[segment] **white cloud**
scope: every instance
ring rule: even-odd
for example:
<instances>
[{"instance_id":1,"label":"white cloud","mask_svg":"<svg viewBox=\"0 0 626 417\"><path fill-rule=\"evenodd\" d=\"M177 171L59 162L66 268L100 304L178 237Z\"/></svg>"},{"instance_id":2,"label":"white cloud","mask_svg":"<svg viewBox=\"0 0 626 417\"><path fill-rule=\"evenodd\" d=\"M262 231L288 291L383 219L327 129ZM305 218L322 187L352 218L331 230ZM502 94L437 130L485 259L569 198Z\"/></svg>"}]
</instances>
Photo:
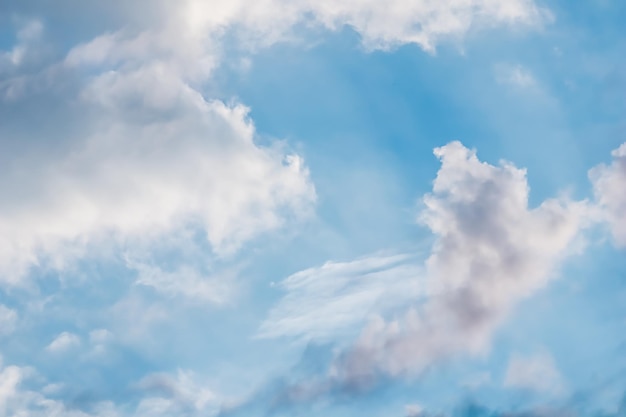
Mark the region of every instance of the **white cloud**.
<instances>
[{"instance_id":1,"label":"white cloud","mask_svg":"<svg viewBox=\"0 0 626 417\"><path fill-rule=\"evenodd\" d=\"M191 228L203 230L214 252L219 255L227 255L235 251L245 242L263 232L279 227L287 217L301 218L309 212L315 193L301 158L286 152L277 144L270 147L261 147L254 143L254 127L247 117L247 109L239 105L228 106L218 101L208 101L174 75L156 68L145 68L128 74L108 73L95 77L80 99L85 109L84 118L96 112L97 118L89 128L89 137L75 139L75 144L66 154L47 160L22 158L19 165L14 164L3 168L0 189L7 190L20 183L21 192L0 202L0 272L4 281L17 283L31 265L62 267L95 245L107 242L120 246L148 246L167 235Z\"/></svg>"},{"instance_id":2,"label":"white cloud","mask_svg":"<svg viewBox=\"0 0 626 417\"><path fill-rule=\"evenodd\" d=\"M496 66L495 71L497 81L502 84L507 84L519 88L529 88L536 87L537 83L531 71L523 66L521 65L501 64Z\"/></svg>"},{"instance_id":3,"label":"white cloud","mask_svg":"<svg viewBox=\"0 0 626 417\"><path fill-rule=\"evenodd\" d=\"M7 416L11 401L15 398L18 392L18 388L23 376L22 370L18 367L12 366L8 366L0 371L0 416Z\"/></svg>"},{"instance_id":4,"label":"white cloud","mask_svg":"<svg viewBox=\"0 0 626 417\"><path fill-rule=\"evenodd\" d=\"M138 404L135 415L139 417L157 416L161 417L176 415L198 415L195 413L213 414L218 407L216 394L204 385L198 383L194 374L189 371L178 370L176 376L160 373L148 375L139 382L138 387L144 391L146 395Z\"/></svg>"},{"instance_id":5,"label":"white cloud","mask_svg":"<svg viewBox=\"0 0 626 417\"><path fill-rule=\"evenodd\" d=\"M405 303L413 301L422 293L419 278L423 274L420 266L413 257L406 255L384 255L381 254L349 262L329 262L320 267L301 271L285 279L280 285L288 294L270 311L269 316L259 330L259 337L272 337L289 336L305 342L313 340L318 341L334 340L349 335L371 315L384 313Z\"/></svg>"},{"instance_id":6,"label":"white cloud","mask_svg":"<svg viewBox=\"0 0 626 417\"><path fill-rule=\"evenodd\" d=\"M11 334L15 329L17 323L18 317L17 312L9 308L4 305L0 304L0 336L5 335Z\"/></svg>"},{"instance_id":7,"label":"white cloud","mask_svg":"<svg viewBox=\"0 0 626 417\"><path fill-rule=\"evenodd\" d=\"M528 390L557 395L564 392L565 386L563 379L558 370L552 357L546 353L542 353L526 357L522 356L513 356L510 360L505 376L504 383L506 387Z\"/></svg>"},{"instance_id":8,"label":"white cloud","mask_svg":"<svg viewBox=\"0 0 626 417\"><path fill-rule=\"evenodd\" d=\"M145 55L174 58L168 61L174 66L197 76L214 68L220 54L220 38L227 32L236 34L240 41L252 48L266 46L289 37L292 28L302 23L318 25L334 31L348 25L360 34L367 48L387 48L403 44L414 43L431 52L442 39L462 37L473 29L486 27L520 25L539 25L550 18L550 13L531 0L449 0L436 2L421 0L393 0L382 3L370 0L268 0L252 3L241 0L235 0L226 3L200 0L185 0L173 6L163 3L153 8L155 17L147 29L144 21L138 34L128 30L105 35L76 50L68 57L71 62L118 62L133 55L142 59ZM184 68L181 64L192 61L200 67Z\"/></svg>"},{"instance_id":9,"label":"white cloud","mask_svg":"<svg viewBox=\"0 0 626 417\"><path fill-rule=\"evenodd\" d=\"M619 246L626 246L626 142L617 149L612 152L613 160L610 165L601 165L591 170L589 174L594 186L595 196L603 217L609 226L615 242Z\"/></svg>"},{"instance_id":10,"label":"white cloud","mask_svg":"<svg viewBox=\"0 0 626 417\"><path fill-rule=\"evenodd\" d=\"M463 352L477 354L487 350L493 332L518 302L544 286L555 274L559 261L570 252L572 244L587 216L586 204L562 200L547 200L535 208L528 208L528 187L525 172L506 162L493 166L478 160L475 153L456 141L434 151L442 163L433 187L433 193L424 198L425 207L420 216L421 222L428 226L436 236L432 254L428 259L429 297L423 304L410 310L404 319L390 322L375 320L363 333L355 345L338 359L332 370L334 377L349 383L361 383L381 372L394 375L421 371L432 364Z\"/></svg>"},{"instance_id":11,"label":"white cloud","mask_svg":"<svg viewBox=\"0 0 626 417\"><path fill-rule=\"evenodd\" d=\"M72 333L68 332L62 332L46 347L46 351L53 353L60 353L68 351L81 345L81 339L76 335Z\"/></svg>"},{"instance_id":12,"label":"white cloud","mask_svg":"<svg viewBox=\"0 0 626 417\"><path fill-rule=\"evenodd\" d=\"M0 362L0 417L120 417L127 414L110 402L99 402L93 404L89 411L79 410L73 405L68 406L62 400L56 399L58 391L62 387L58 384L45 384L39 391L30 386L42 381L42 377L33 368L13 366L3 366Z\"/></svg>"},{"instance_id":13,"label":"white cloud","mask_svg":"<svg viewBox=\"0 0 626 417\"><path fill-rule=\"evenodd\" d=\"M511 25L518 24L539 24L548 14L535 5L534 1L520 0L497 1L483 0L452 0L433 2L419 0L409 1L397 0L386 2L345 0L341 1L312 1L308 2L311 11L319 21L328 27L350 26L360 33L366 46L377 48L409 43L417 44L426 50L433 50L440 39L459 37L464 35L472 29L483 26Z\"/></svg>"}]
</instances>

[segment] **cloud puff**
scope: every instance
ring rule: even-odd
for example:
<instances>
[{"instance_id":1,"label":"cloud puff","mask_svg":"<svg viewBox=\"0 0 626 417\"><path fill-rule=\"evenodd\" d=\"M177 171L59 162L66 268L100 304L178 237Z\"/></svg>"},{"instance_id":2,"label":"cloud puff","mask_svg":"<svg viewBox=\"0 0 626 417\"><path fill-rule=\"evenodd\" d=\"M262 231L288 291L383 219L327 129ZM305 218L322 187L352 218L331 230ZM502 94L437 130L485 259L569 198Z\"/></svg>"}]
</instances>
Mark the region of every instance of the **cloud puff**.
<instances>
[{"instance_id":1,"label":"cloud puff","mask_svg":"<svg viewBox=\"0 0 626 417\"><path fill-rule=\"evenodd\" d=\"M513 356L510 360L505 376L504 385L508 387L534 391L542 393L555 394L562 394L565 388L564 381L557 368L552 357L547 352L526 357L522 356Z\"/></svg>"},{"instance_id":2,"label":"cloud puff","mask_svg":"<svg viewBox=\"0 0 626 417\"><path fill-rule=\"evenodd\" d=\"M626 142L617 149L612 152L613 160L610 165L601 165L591 170L589 175L593 183L595 196L601 211L603 218L608 224L614 240L618 246L626 246Z\"/></svg>"},{"instance_id":3,"label":"cloud puff","mask_svg":"<svg viewBox=\"0 0 626 417\"><path fill-rule=\"evenodd\" d=\"M142 379L137 385L146 395L139 403L134 415L141 416L158 416L187 415L210 415L217 410L217 398L215 393L209 389L199 384L195 381L193 373L186 371L179 370L175 376L159 373L149 375Z\"/></svg>"},{"instance_id":4,"label":"cloud puff","mask_svg":"<svg viewBox=\"0 0 626 417\"><path fill-rule=\"evenodd\" d=\"M69 332L63 332L57 336L46 348L47 351L53 353L60 353L65 352L74 348L80 345L81 343L79 336Z\"/></svg>"},{"instance_id":5,"label":"cloud puff","mask_svg":"<svg viewBox=\"0 0 626 417\"><path fill-rule=\"evenodd\" d=\"M301 271L285 279L280 285L288 294L270 311L269 316L259 330L259 337L276 337L283 336L294 337L302 341L324 342L338 339L352 331L356 325L362 325L370 315L383 313L404 304L415 300L422 293L418 279L422 274L421 266L409 255L377 255L349 262L329 262L320 267Z\"/></svg>"},{"instance_id":6,"label":"cloud puff","mask_svg":"<svg viewBox=\"0 0 626 417\"><path fill-rule=\"evenodd\" d=\"M98 405L98 409L93 415L76 410L67 409L62 403L53 399L47 397L39 392L28 389L24 386L27 381L32 380L36 373L30 368L14 366L3 366L0 361L0 417L27 416L37 417L52 416L83 417L97 416L104 417L112 417L116 414L107 413L102 404Z\"/></svg>"},{"instance_id":7,"label":"cloud puff","mask_svg":"<svg viewBox=\"0 0 626 417\"><path fill-rule=\"evenodd\" d=\"M553 277L559 261L567 254L586 217L586 204L562 200L547 200L535 208L528 208L528 187L525 171L505 161L496 166L479 161L475 153L456 141L434 151L442 163L433 187L433 192L424 198L424 207L419 220L431 229L436 238L432 253L427 262L429 297L423 304L409 311L403 319L390 322L376 320L365 330L353 348L340 357L333 369L334 378L356 384L366 382L379 373L390 375L418 372L439 361L464 352L477 354L486 350L493 332L517 303L542 287Z\"/></svg>"}]
</instances>

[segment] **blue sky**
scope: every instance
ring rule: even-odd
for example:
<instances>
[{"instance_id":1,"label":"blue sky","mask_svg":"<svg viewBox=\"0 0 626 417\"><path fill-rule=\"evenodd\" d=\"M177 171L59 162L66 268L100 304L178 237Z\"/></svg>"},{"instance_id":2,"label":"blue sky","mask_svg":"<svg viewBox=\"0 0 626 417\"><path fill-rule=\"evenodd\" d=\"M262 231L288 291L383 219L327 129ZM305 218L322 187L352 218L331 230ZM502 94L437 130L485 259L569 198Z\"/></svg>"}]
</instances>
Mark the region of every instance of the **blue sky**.
<instances>
[{"instance_id":1,"label":"blue sky","mask_svg":"<svg viewBox=\"0 0 626 417\"><path fill-rule=\"evenodd\" d=\"M0 417L386 416L623 416L626 411L626 92L626 4L616 0L555 1L549 0L388 0L282 0L217 2L212 0L86 2L25 0L0 4Z\"/></svg>"}]
</instances>

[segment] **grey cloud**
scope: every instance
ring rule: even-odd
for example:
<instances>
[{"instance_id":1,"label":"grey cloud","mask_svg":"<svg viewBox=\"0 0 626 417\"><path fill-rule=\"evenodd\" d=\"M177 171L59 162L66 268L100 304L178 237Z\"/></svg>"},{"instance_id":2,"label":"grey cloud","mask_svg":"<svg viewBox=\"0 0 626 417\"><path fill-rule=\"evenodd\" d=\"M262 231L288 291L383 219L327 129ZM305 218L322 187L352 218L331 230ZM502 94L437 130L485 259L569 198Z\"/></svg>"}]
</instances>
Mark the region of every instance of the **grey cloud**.
<instances>
[{"instance_id":1,"label":"grey cloud","mask_svg":"<svg viewBox=\"0 0 626 417\"><path fill-rule=\"evenodd\" d=\"M434 363L460 353L478 353L487 349L492 333L519 301L546 285L555 275L558 264L572 249L572 245L587 216L587 203L555 200L548 200L535 208L528 208L528 187L524 171L504 161L499 167L480 162L473 151L467 149L456 141L434 151L443 163L433 186L433 193L424 198L424 207L419 220L431 229L437 238L427 264L429 278L430 296L424 305L407 313L404 319L387 323L381 320L372 324L363 334L352 349L345 353L335 365L334 371L340 379L359 379L378 372L394 375L419 372Z\"/></svg>"}]
</instances>

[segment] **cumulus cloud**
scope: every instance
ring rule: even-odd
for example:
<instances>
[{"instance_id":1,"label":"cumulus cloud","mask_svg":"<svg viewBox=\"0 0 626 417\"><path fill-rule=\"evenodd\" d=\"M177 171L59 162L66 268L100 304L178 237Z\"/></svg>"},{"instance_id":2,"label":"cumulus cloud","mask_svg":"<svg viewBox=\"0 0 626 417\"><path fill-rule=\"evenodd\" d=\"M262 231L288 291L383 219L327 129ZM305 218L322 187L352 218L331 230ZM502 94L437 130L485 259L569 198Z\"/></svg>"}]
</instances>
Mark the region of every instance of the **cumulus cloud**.
<instances>
[{"instance_id":1,"label":"cumulus cloud","mask_svg":"<svg viewBox=\"0 0 626 417\"><path fill-rule=\"evenodd\" d=\"M53 353L60 353L68 351L80 345L81 341L80 337L72 333L68 332L62 332L46 347L46 351Z\"/></svg>"},{"instance_id":2,"label":"cumulus cloud","mask_svg":"<svg viewBox=\"0 0 626 417\"><path fill-rule=\"evenodd\" d=\"M215 415L217 397L213 392L197 382L194 373L187 371L179 371L174 375L162 373L148 375L134 386L140 396L135 403L116 404L110 401L95 402L86 409L81 409L59 398L59 391L63 388L58 384L49 384L34 369L15 366L3 366L0 361L0 417L19 416L44 417L56 416L71 417L119 417L123 416L146 417L195 416Z\"/></svg>"},{"instance_id":3,"label":"cumulus cloud","mask_svg":"<svg viewBox=\"0 0 626 417\"><path fill-rule=\"evenodd\" d=\"M145 55L167 57L170 64L182 70L180 63L192 60L197 67L185 69L198 76L215 67L220 55L220 40L224 33L234 33L248 47L256 48L269 45L289 36L292 28L301 24L315 25L334 30L349 26L361 35L364 45L369 48L387 48L412 42L431 52L442 39L461 37L471 30L483 27L526 25L538 25L550 18L550 13L531 0L511 0L496 2L489 0L450 0L435 2L420 0L393 0L384 4L368 0L300 0L294 1L274 0L252 3L240 0L223 3L200 0L186 0L173 6L163 2L153 8L155 17L151 25L144 25L134 33L128 30L106 34L75 50L68 57L71 62L117 62L131 55L141 57Z\"/></svg>"},{"instance_id":4,"label":"cumulus cloud","mask_svg":"<svg viewBox=\"0 0 626 417\"><path fill-rule=\"evenodd\" d=\"M589 175L593 183L596 200L599 206L602 218L609 226L614 240L617 245L622 247L626 246L626 142L617 149L612 152L613 160L611 164L607 165L601 165L591 170Z\"/></svg>"},{"instance_id":5,"label":"cumulus cloud","mask_svg":"<svg viewBox=\"0 0 626 417\"><path fill-rule=\"evenodd\" d=\"M316 196L302 159L297 155L285 152L280 146L260 147L254 141L254 126L247 117L247 109L239 105L229 106L217 101L207 101L197 92L167 73L145 69L138 73L126 74L105 73L95 78L82 93L80 99L88 111L99 112L87 138L77 138L72 148L65 154L49 160L24 159L3 169L0 188L5 193L19 183L22 190L0 204L0 270L3 281L17 282L31 265L62 266L86 250L89 245L107 241L121 245L142 244L184 228L196 228L204 231L213 251L220 256L232 253L244 242L263 232L280 226L286 216L298 217L307 213Z\"/></svg>"},{"instance_id":6,"label":"cumulus cloud","mask_svg":"<svg viewBox=\"0 0 626 417\"><path fill-rule=\"evenodd\" d=\"M504 384L507 387L534 391L542 393L554 394L558 395L564 392L565 386L563 379L558 370L552 357L546 353L541 353L530 356L522 356L516 355L511 358L505 375Z\"/></svg>"},{"instance_id":7,"label":"cumulus cloud","mask_svg":"<svg viewBox=\"0 0 626 417\"><path fill-rule=\"evenodd\" d=\"M49 398L42 393L28 388L24 386L26 382L33 379L36 374L33 369L29 368L14 366L3 366L0 361L0 417L27 416L37 417L52 416L83 417L113 417L116 415L106 410L112 411L111 407L104 404L99 404L93 414L67 408L62 402Z\"/></svg>"},{"instance_id":8,"label":"cumulus cloud","mask_svg":"<svg viewBox=\"0 0 626 417\"><path fill-rule=\"evenodd\" d=\"M551 199L534 208L528 206L528 187L525 171L505 161L496 166L479 161L475 153L456 141L434 151L442 163L433 186L433 193L423 198L424 208L419 218L437 236L432 253L427 261L428 287L429 297L424 303L410 310L402 320L386 321L382 319L375 320L364 332L352 348L338 359L332 371L335 378L358 384L372 378L379 373L394 375L419 372L437 362L461 353L478 354L487 350L493 332L519 301L546 285L555 274L559 261L570 252L572 244L585 220L587 211L585 203Z\"/></svg>"},{"instance_id":9,"label":"cumulus cloud","mask_svg":"<svg viewBox=\"0 0 626 417\"><path fill-rule=\"evenodd\" d=\"M414 301L420 294L420 284L421 266L410 255L384 255L380 254L350 262L329 262L320 267L303 270L285 279L279 286L288 293L270 312L268 317L259 330L259 337L292 337L305 342L324 342L344 337L358 325L362 325L369 316L377 313L381 314L402 304Z\"/></svg>"},{"instance_id":10,"label":"cumulus cloud","mask_svg":"<svg viewBox=\"0 0 626 417\"><path fill-rule=\"evenodd\" d=\"M178 370L175 376L169 374L159 373L148 375L139 382L137 386L145 393L145 397L139 402L135 415L140 416L164 416L181 415L204 415L211 414L217 407L217 398L215 392L196 382L193 372Z\"/></svg>"}]
</instances>

